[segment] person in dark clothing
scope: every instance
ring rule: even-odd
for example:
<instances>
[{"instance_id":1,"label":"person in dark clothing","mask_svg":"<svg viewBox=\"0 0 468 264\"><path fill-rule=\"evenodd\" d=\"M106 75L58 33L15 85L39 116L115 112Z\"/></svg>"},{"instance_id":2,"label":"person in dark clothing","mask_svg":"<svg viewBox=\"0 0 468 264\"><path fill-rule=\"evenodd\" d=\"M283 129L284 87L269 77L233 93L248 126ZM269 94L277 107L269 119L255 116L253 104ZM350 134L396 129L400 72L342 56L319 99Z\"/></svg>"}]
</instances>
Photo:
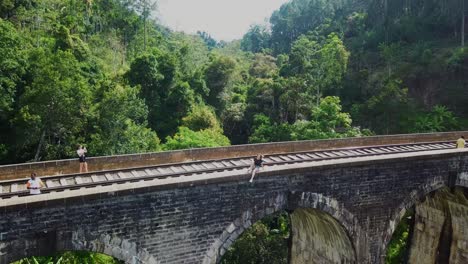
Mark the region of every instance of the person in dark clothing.
<instances>
[{"instance_id":1,"label":"person in dark clothing","mask_svg":"<svg viewBox=\"0 0 468 264\"><path fill-rule=\"evenodd\" d=\"M251 179L248 181L252 183L255 176L255 175L260 169L263 165L264 161L263 160L263 155L260 155L260 154L253 158L253 160L252 164L248 170L248 173L251 173Z\"/></svg>"}]
</instances>

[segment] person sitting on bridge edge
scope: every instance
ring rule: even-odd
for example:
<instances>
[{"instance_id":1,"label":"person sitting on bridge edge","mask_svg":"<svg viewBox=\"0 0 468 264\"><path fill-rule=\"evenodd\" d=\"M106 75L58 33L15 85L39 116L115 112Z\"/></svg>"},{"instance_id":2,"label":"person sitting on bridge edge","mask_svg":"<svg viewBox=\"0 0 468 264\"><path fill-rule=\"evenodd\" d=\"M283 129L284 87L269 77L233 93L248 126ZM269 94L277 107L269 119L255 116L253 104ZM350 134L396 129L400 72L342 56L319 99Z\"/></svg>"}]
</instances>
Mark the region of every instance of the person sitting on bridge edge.
<instances>
[{"instance_id":1,"label":"person sitting on bridge edge","mask_svg":"<svg viewBox=\"0 0 468 264\"><path fill-rule=\"evenodd\" d=\"M466 144L464 136L461 136L456 142L456 148L465 148L465 142Z\"/></svg>"},{"instance_id":2,"label":"person sitting on bridge edge","mask_svg":"<svg viewBox=\"0 0 468 264\"><path fill-rule=\"evenodd\" d=\"M255 175L263 165L263 155L258 154L257 156L253 158L253 160L252 164L248 170L248 173L252 173L251 179L248 181L252 183Z\"/></svg>"},{"instance_id":3,"label":"person sitting on bridge edge","mask_svg":"<svg viewBox=\"0 0 468 264\"><path fill-rule=\"evenodd\" d=\"M80 169L80 173L84 172L88 172L88 168L86 160L86 155L87 151L86 147L84 147L81 145L79 145L79 147L77 151L77 153L79 157Z\"/></svg>"},{"instance_id":4,"label":"person sitting on bridge edge","mask_svg":"<svg viewBox=\"0 0 468 264\"><path fill-rule=\"evenodd\" d=\"M31 194L35 195L36 194L41 194L41 188L45 187L45 186L41 179L37 178L37 177L36 173L32 172L30 177L32 177L28 181L26 185L27 189L29 189Z\"/></svg>"}]
</instances>

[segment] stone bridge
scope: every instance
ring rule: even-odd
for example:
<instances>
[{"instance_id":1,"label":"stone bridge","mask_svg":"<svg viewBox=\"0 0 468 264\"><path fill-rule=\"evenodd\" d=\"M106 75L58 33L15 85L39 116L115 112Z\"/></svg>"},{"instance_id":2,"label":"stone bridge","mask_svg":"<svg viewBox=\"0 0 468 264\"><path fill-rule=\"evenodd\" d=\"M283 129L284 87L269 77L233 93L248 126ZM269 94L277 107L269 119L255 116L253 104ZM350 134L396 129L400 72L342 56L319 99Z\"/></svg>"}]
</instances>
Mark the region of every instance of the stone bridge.
<instances>
[{"instance_id":1,"label":"stone bridge","mask_svg":"<svg viewBox=\"0 0 468 264\"><path fill-rule=\"evenodd\" d=\"M9 263L29 256L44 255L63 250L86 250L108 254L128 263L218 263L226 251L245 229L266 216L285 210L291 213L292 233L291 263L384 263L386 248L396 226L407 209L432 192L446 186L468 187L468 151L454 149L330 160L311 164L292 164L270 168L258 174L253 184L248 182L249 175L235 171L182 178L170 178L158 181L138 182L105 186L98 188L71 190L34 196L17 197L0 200L0 264ZM229 148L198 150L202 159L206 153L222 157L258 153L278 153L318 148L405 143L415 141L455 140L463 132L434 134L376 137L339 140L268 144ZM46 163L3 166L0 171L5 179L11 179L13 174L33 168L51 171L54 166L64 168L60 161ZM192 150L162 154L177 162L194 159ZM467 254L468 232L462 232L457 236L460 254ZM145 157L126 156L139 164ZM125 160L123 156L108 159L117 164L114 159Z\"/></svg>"}]
</instances>

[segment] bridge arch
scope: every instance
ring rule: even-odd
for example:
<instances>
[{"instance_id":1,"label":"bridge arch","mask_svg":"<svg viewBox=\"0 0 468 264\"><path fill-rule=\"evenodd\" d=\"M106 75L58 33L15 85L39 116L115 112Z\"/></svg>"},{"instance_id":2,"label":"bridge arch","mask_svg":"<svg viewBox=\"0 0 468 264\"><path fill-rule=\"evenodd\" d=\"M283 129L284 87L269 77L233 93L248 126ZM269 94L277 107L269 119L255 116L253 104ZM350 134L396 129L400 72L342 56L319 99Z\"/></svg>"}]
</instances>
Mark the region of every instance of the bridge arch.
<instances>
[{"instance_id":1,"label":"bridge arch","mask_svg":"<svg viewBox=\"0 0 468 264\"><path fill-rule=\"evenodd\" d=\"M447 186L446 178L439 176L428 180L418 188L414 190L410 193L408 198L403 201L394 211L388 223L386 231L384 235L382 244L384 248L382 250L383 254L381 254L381 262L384 263L385 261L386 255L390 241L391 240L396 228L400 223L407 211L417 204L417 203L422 201L429 195ZM458 179L454 185L460 187L468 188L468 181L460 180Z\"/></svg>"},{"instance_id":2,"label":"bridge arch","mask_svg":"<svg viewBox=\"0 0 468 264\"><path fill-rule=\"evenodd\" d=\"M441 177L437 177L432 179L428 179L425 183L421 185L416 189L412 191L409 195L394 211L387 225L386 230L383 237L383 247L382 261L384 261L386 256L386 252L390 241L396 228L400 223L402 219L406 213L408 209L412 208L415 204L424 199L427 195L440 189L446 186L446 181Z\"/></svg>"},{"instance_id":3,"label":"bridge arch","mask_svg":"<svg viewBox=\"0 0 468 264\"><path fill-rule=\"evenodd\" d=\"M302 208L309 208L318 210L326 213L335 219L343 228L351 243L357 263L363 263L368 257L368 250L369 250L366 233L360 224L356 216L348 210L344 204L336 199L319 193L311 192L291 192L289 202L289 208L293 209Z\"/></svg>"},{"instance_id":4,"label":"bridge arch","mask_svg":"<svg viewBox=\"0 0 468 264\"><path fill-rule=\"evenodd\" d=\"M358 236L362 232L362 228L360 227L358 219L348 210L346 208L344 204L333 198L324 195L319 193L309 192L291 192L290 197L289 208L293 209L300 208L310 208L319 210L327 213L337 220L342 224L348 233L350 237Z\"/></svg>"},{"instance_id":5,"label":"bridge arch","mask_svg":"<svg viewBox=\"0 0 468 264\"><path fill-rule=\"evenodd\" d=\"M105 254L125 262L135 264L155 264L159 263L156 258L145 249L140 247L135 243L115 235L104 234L96 235L91 235L81 230L76 231L42 231L35 235L35 237L25 241L12 241L4 244L0 243L0 248L14 247L16 249L24 248L29 250L14 250L15 256L5 256L8 262L14 261L36 255L36 256L49 255L59 251L86 251Z\"/></svg>"},{"instance_id":6,"label":"bridge arch","mask_svg":"<svg viewBox=\"0 0 468 264\"><path fill-rule=\"evenodd\" d=\"M206 253L202 263L205 264L214 264L219 262L226 251L247 228L251 227L256 222L268 215L271 215L287 209L287 193L278 193L274 199L269 200L267 205L259 207L254 206L242 212L240 217L231 222L224 228L222 233L214 241Z\"/></svg>"},{"instance_id":7,"label":"bridge arch","mask_svg":"<svg viewBox=\"0 0 468 264\"><path fill-rule=\"evenodd\" d=\"M246 210L236 219L227 225L220 236L212 243L203 260L202 264L214 264L219 263L225 253L242 233L256 222L267 216L285 210L292 212L296 210L313 209L328 215L336 221L343 229L347 239L349 239L356 262L364 257L366 251L365 244L365 234L359 224L357 219L350 211L346 210L344 205L337 200L318 193L308 192L292 192L287 195L282 194L277 197L278 203L276 207L267 207L263 210L257 211L250 209Z\"/></svg>"}]
</instances>

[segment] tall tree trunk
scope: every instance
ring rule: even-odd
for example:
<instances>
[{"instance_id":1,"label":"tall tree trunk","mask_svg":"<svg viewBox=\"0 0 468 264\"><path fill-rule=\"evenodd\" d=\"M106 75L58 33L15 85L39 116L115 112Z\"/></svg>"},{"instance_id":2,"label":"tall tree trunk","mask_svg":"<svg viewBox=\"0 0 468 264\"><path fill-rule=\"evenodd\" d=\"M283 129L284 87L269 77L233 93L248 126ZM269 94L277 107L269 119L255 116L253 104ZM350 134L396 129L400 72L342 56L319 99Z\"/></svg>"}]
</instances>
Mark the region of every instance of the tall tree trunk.
<instances>
[{"instance_id":1,"label":"tall tree trunk","mask_svg":"<svg viewBox=\"0 0 468 264\"><path fill-rule=\"evenodd\" d=\"M388 4L387 0L384 0L384 19L385 37L385 43L387 44L389 41L389 32L388 9Z\"/></svg>"},{"instance_id":2,"label":"tall tree trunk","mask_svg":"<svg viewBox=\"0 0 468 264\"><path fill-rule=\"evenodd\" d=\"M320 105L320 101L321 97L320 88L317 88L316 91L316 106L318 107Z\"/></svg>"},{"instance_id":3,"label":"tall tree trunk","mask_svg":"<svg viewBox=\"0 0 468 264\"><path fill-rule=\"evenodd\" d=\"M145 16L144 21L144 51L146 51L147 39L147 27L146 22L147 18Z\"/></svg>"},{"instance_id":4,"label":"tall tree trunk","mask_svg":"<svg viewBox=\"0 0 468 264\"><path fill-rule=\"evenodd\" d=\"M462 16L461 33L461 46L464 47L465 43L465 16L466 18L465 11L465 0L462 0Z\"/></svg>"},{"instance_id":5,"label":"tall tree trunk","mask_svg":"<svg viewBox=\"0 0 468 264\"><path fill-rule=\"evenodd\" d=\"M42 133L39 144L37 148L36 153L34 159L35 162L39 161L40 153L43 144L45 139L45 131L46 133L45 128L42 132Z\"/></svg>"}]
</instances>

